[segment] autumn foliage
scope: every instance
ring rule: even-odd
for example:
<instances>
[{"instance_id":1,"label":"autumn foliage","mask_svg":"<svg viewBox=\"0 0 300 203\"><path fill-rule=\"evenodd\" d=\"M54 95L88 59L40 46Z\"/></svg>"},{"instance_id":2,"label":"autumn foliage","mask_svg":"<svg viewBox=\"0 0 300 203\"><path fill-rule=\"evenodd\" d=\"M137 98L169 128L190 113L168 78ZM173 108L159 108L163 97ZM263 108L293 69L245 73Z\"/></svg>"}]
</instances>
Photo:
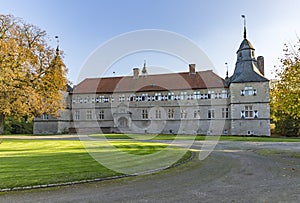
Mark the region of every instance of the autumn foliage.
<instances>
[{"instance_id":1,"label":"autumn foliage","mask_svg":"<svg viewBox=\"0 0 300 203\"><path fill-rule=\"evenodd\" d=\"M276 78L271 84L271 119L275 122L276 126L276 133L287 136L300 136L300 38L297 43L293 46L285 45L284 52L284 57L281 61L281 66L276 68L275 72Z\"/></svg>"},{"instance_id":2,"label":"autumn foliage","mask_svg":"<svg viewBox=\"0 0 300 203\"><path fill-rule=\"evenodd\" d=\"M3 133L3 121L6 116L30 119L45 113L53 115L58 115L59 110L63 109L64 105L62 92L65 91L67 82L66 75L66 68L62 60L60 50L52 48L47 44L47 36L46 32L35 26L26 23L22 20L11 15L0 15L0 103L0 133Z\"/></svg>"}]
</instances>

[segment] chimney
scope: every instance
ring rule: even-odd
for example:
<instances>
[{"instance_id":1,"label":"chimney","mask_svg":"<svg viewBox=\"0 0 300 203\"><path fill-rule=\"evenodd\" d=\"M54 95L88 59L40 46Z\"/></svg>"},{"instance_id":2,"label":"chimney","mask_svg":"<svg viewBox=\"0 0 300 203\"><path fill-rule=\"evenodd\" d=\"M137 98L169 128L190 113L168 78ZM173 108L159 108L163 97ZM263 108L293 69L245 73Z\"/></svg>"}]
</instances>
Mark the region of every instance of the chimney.
<instances>
[{"instance_id":1,"label":"chimney","mask_svg":"<svg viewBox=\"0 0 300 203\"><path fill-rule=\"evenodd\" d=\"M257 59L258 68L262 74L263 76L264 74L264 57L262 56L258 56Z\"/></svg>"},{"instance_id":2,"label":"chimney","mask_svg":"<svg viewBox=\"0 0 300 203\"><path fill-rule=\"evenodd\" d=\"M139 75L140 69L138 68L134 68L133 71L133 78L136 79L140 76Z\"/></svg>"},{"instance_id":3,"label":"chimney","mask_svg":"<svg viewBox=\"0 0 300 203\"><path fill-rule=\"evenodd\" d=\"M196 69L195 71L196 64L189 64L189 74L191 75L195 75L196 73Z\"/></svg>"}]
</instances>

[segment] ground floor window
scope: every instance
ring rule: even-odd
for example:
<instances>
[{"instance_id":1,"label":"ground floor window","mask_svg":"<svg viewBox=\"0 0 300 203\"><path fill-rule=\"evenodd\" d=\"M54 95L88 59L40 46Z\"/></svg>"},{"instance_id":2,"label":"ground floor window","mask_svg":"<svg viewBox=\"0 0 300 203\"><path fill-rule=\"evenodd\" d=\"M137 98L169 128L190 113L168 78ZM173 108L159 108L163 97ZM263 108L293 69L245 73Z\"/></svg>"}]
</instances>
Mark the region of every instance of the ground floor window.
<instances>
[{"instance_id":1,"label":"ground floor window","mask_svg":"<svg viewBox=\"0 0 300 203\"><path fill-rule=\"evenodd\" d=\"M146 109L142 109L142 119L148 119L148 110Z\"/></svg>"},{"instance_id":2,"label":"ground floor window","mask_svg":"<svg viewBox=\"0 0 300 203\"><path fill-rule=\"evenodd\" d=\"M86 119L89 120L93 119L92 118L92 111L87 111L86 115Z\"/></svg>"},{"instance_id":3,"label":"ground floor window","mask_svg":"<svg viewBox=\"0 0 300 203\"><path fill-rule=\"evenodd\" d=\"M208 118L211 119L215 118L215 110L213 109L209 109L208 112Z\"/></svg>"},{"instance_id":4,"label":"ground floor window","mask_svg":"<svg viewBox=\"0 0 300 203\"><path fill-rule=\"evenodd\" d=\"M173 108L169 108L171 109L168 109L168 119L174 119L175 117L175 112Z\"/></svg>"},{"instance_id":5,"label":"ground floor window","mask_svg":"<svg viewBox=\"0 0 300 203\"><path fill-rule=\"evenodd\" d=\"M161 110L157 109L155 111L155 118L157 119L161 119Z\"/></svg>"},{"instance_id":6,"label":"ground floor window","mask_svg":"<svg viewBox=\"0 0 300 203\"><path fill-rule=\"evenodd\" d=\"M98 119L100 120L104 120L104 110L100 110L98 114Z\"/></svg>"},{"instance_id":7,"label":"ground floor window","mask_svg":"<svg viewBox=\"0 0 300 203\"><path fill-rule=\"evenodd\" d=\"M181 110L181 119L186 119L187 118L187 114L186 110Z\"/></svg>"},{"instance_id":8,"label":"ground floor window","mask_svg":"<svg viewBox=\"0 0 300 203\"><path fill-rule=\"evenodd\" d=\"M222 118L229 118L229 108L222 108Z\"/></svg>"}]
</instances>

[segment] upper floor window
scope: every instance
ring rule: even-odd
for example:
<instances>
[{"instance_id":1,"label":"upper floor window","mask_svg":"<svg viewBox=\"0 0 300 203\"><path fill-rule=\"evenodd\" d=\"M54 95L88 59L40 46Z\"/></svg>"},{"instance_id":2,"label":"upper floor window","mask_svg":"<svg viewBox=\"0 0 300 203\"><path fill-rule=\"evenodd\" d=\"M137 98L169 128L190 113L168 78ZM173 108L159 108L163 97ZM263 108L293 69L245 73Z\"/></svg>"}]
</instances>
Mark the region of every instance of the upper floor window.
<instances>
[{"instance_id":1,"label":"upper floor window","mask_svg":"<svg viewBox=\"0 0 300 203\"><path fill-rule=\"evenodd\" d=\"M201 98L201 94L200 91L196 91L198 92L194 92L194 99L200 99Z\"/></svg>"},{"instance_id":2,"label":"upper floor window","mask_svg":"<svg viewBox=\"0 0 300 203\"><path fill-rule=\"evenodd\" d=\"M228 91L226 90L222 90L221 96L223 97L221 98L228 98Z\"/></svg>"},{"instance_id":3,"label":"upper floor window","mask_svg":"<svg viewBox=\"0 0 300 203\"><path fill-rule=\"evenodd\" d=\"M126 96L122 95L120 96L119 97L119 102L124 102L125 101L125 97Z\"/></svg>"},{"instance_id":4,"label":"upper floor window","mask_svg":"<svg viewBox=\"0 0 300 203\"><path fill-rule=\"evenodd\" d=\"M251 95L256 96L257 92L255 88L254 90L252 86L247 86L242 90L241 91L241 96L253 96Z\"/></svg>"},{"instance_id":5,"label":"upper floor window","mask_svg":"<svg viewBox=\"0 0 300 203\"><path fill-rule=\"evenodd\" d=\"M49 115L47 114L43 114L42 116L42 120L48 120L49 119Z\"/></svg>"}]
</instances>

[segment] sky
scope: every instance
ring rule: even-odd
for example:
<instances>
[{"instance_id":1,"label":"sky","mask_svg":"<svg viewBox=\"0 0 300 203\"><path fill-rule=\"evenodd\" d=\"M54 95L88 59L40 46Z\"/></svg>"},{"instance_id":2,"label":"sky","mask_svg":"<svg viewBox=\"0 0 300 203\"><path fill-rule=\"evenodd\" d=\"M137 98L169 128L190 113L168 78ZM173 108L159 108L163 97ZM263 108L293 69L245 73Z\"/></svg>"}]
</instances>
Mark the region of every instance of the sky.
<instances>
[{"instance_id":1,"label":"sky","mask_svg":"<svg viewBox=\"0 0 300 203\"><path fill-rule=\"evenodd\" d=\"M246 15L247 37L254 47L256 56L265 56L265 74L268 79L273 78L272 71L275 65L279 65L279 58L283 58L283 47L284 43L292 44L296 42L300 32L299 0L253 0L249 1L235 0L104 0L0 0L0 13L13 15L21 18L28 23L33 24L48 32L50 46L56 47L55 35L59 36L59 45L64 54L64 61L68 69L68 78L74 85L82 80L81 72L92 55L107 43L127 33L143 30L161 30L176 34L196 44L207 56L212 63L212 67L203 67L197 63L197 70L211 69L219 75L224 78L226 74L226 61L228 65L229 76L233 73L236 60L236 52L243 39L243 23L242 14ZM99 67L95 64L95 73L87 77L118 76L131 74L134 67L142 67L145 59L148 67L149 74L155 73L155 67L163 67L159 70L179 72L188 71L187 61L183 61L174 55L153 50L144 50L134 53L129 53L117 59L108 67ZM104 73L97 69L105 69Z\"/></svg>"}]
</instances>

